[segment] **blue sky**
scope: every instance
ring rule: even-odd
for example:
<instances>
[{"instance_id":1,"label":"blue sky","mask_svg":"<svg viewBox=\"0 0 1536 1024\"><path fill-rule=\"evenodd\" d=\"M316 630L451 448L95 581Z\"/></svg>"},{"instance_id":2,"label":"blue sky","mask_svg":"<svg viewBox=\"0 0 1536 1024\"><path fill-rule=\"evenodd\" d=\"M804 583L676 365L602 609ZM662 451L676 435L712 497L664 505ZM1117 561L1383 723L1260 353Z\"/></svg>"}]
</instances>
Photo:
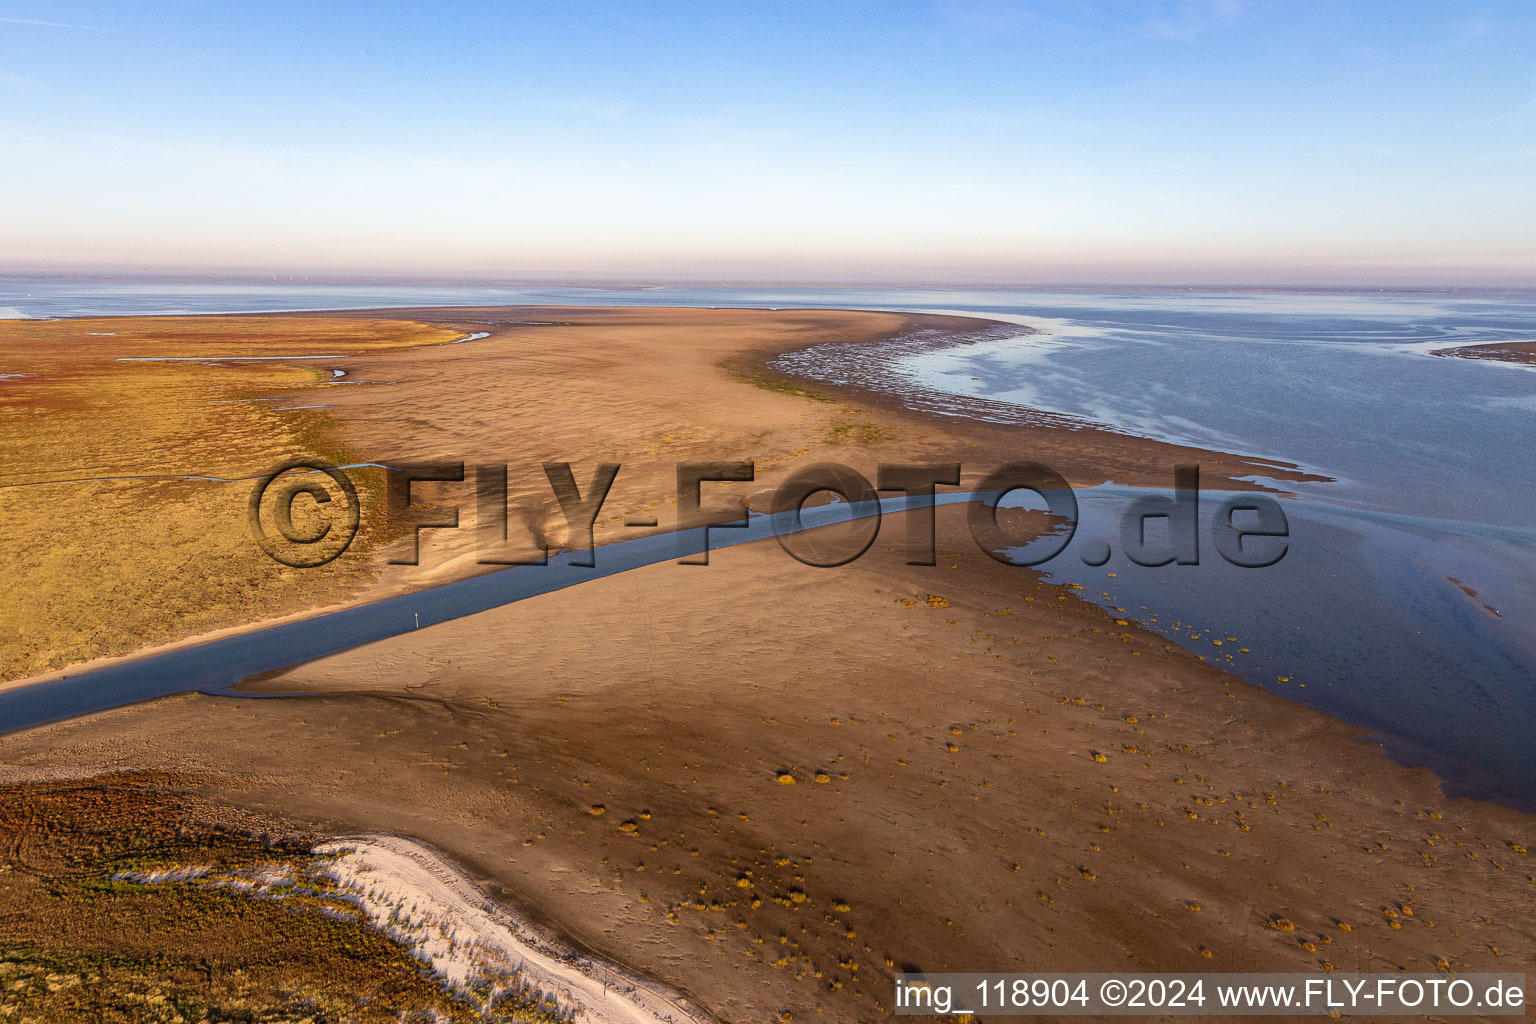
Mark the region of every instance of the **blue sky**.
<instances>
[{"instance_id":1,"label":"blue sky","mask_svg":"<svg viewBox=\"0 0 1536 1024\"><path fill-rule=\"evenodd\" d=\"M1112 3L1003 0L861 3L154 4L0 0L0 268L121 267L546 277L1003 282L1536 283L1536 4L1205 0Z\"/></svg>"}]
</instances>

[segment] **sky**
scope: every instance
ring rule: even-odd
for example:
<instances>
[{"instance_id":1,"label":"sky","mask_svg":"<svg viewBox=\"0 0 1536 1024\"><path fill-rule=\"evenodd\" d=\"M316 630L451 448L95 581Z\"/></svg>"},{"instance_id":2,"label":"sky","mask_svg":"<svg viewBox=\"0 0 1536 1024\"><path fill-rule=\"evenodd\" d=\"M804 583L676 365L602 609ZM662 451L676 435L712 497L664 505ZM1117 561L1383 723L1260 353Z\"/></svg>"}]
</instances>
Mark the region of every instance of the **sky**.
<instances>
[{"instance_id":1,"label":"sky","mask_svg":"<svg viewBox=\"0 0 1536 1024\"><path fill-rule=\"evenodd\" d=\"M956 0L860 2L280 3L0 0L0 269L369 274L490 279L1023 283L1536 284L1536 5L1525 0L1445 3L1296 0Z\"/></svg>"}]
</instances>

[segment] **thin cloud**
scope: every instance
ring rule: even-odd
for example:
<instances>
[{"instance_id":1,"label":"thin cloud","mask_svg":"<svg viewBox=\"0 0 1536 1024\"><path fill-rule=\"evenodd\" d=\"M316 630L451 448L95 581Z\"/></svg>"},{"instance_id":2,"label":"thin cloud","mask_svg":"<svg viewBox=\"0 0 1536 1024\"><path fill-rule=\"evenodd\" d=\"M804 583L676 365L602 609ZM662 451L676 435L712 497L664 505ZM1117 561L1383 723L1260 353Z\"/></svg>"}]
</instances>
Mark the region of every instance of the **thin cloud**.
<instances>
[{"instance_id":1,"label":"thin cloud","mask_svg":"<svg viewBox=\"0 0 1536 1024\"><path fill-rule=\"evenodd\" d=\"M0 23L67 29L94 31L105 31L105 29L95 26L31 19L8 17L0 17Z\"/></svg>"}]
</instances>

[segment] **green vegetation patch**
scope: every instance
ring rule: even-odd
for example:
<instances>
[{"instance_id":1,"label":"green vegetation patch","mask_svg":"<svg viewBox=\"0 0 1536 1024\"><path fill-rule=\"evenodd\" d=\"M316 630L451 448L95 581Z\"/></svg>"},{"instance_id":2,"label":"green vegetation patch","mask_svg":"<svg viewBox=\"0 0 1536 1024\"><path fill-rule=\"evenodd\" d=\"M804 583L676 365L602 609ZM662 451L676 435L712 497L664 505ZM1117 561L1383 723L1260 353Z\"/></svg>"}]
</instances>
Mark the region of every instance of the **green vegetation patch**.
<instances>
[{"instance_id":1,"label":"green vegetation patch","mask_svg":"<svg viewBox=\"0 0 1536 1024\"><path fill-rule=\"evenodd\" d=\"M0 786L0 832L8 837L0 856L0 1020L51 1022L381 1022L435 1019L553 1023L562 1019L531 992L508 992L485 1010L471 994L446 991L405 947L370 926L351 902L316 880L307 844L297 838L267 841L189 820L168 776L132 775L81 783ZM227 880L251 879L248 887Z\"/></svg>"},{"instance_id":2,"label":"green vegetation patch","mask_svg":"<svg viewBox=\"0 0 1536 1024\"><path fill-rule=\"evenodd\" d=\"M833 398L806 387L796 379L774 371L764 366L760 355L749 353L731 357L716 364L732 378L767 391L823 402L833 402Z\"/></svg>"}]
</instances>

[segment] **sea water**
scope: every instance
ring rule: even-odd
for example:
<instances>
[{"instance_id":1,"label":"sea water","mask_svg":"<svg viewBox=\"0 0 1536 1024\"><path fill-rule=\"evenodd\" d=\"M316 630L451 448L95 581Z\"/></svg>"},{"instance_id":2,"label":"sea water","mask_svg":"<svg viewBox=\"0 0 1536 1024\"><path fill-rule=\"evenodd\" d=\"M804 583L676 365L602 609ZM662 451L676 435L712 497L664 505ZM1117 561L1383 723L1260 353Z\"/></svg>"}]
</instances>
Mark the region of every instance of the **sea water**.
<instances>
[{"instance_id":1,"label":"sea water","mask_svg":"<svg viewBox=\"0 0 1536 1024\"><path fill-rule=\"evenodd\" d=\"M1079 492L1080 521L1071 546L1043 568L1123 617L1141 622L1254 683L1359 725L1402 762L1432 766L1457 791L1536 810L1536 459L1536 372L1518 365L1430 355L1460 345L1536 340L1536 295L1412 292L999 291L661 287L611 288L173 283L0 280L0 306L19 316L174 313L508 304L829 307L971 313L1014 324L944 348L889 346L889 356L862 354L853 369L834 352L799 369L836 379L849 373L914 405L952 414L1039 410L1141 436L1295 464L1327 481L1266 481L1281 497L1291 530L1286 557L1276 566L1246 570L1225 563L1207 541L1199 566L1139 567L1117 549L1121 518L1140 491L1112 484ZM1219 495L1204 494L1202 538ZM1113 551L1106 565L1089 565L1105 542ZM1048 453L1021 450L1018 457L1050 462Z\"/></svg>"}]
</instances>

